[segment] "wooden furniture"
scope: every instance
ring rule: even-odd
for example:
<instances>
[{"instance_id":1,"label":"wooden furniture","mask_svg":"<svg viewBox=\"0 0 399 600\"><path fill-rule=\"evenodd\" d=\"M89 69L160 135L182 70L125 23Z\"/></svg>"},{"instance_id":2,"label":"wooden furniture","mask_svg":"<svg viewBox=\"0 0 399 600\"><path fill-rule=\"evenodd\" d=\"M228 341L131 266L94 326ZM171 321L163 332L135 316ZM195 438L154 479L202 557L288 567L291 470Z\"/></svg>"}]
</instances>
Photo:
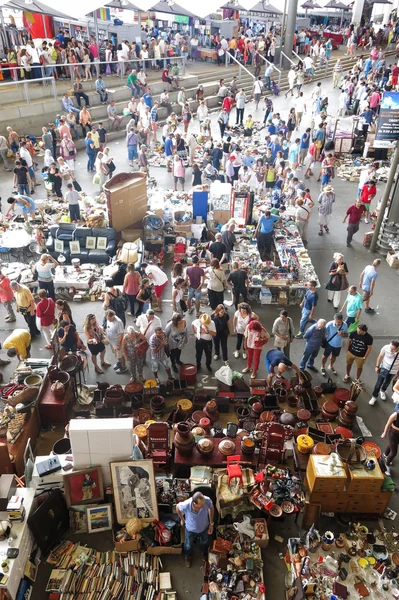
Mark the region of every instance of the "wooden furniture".
<instances>
[{"instance_id":1,"label":"wooden furniture","mask_svg":"<svg viewBox=\"0 0 399 600\"><path fill-rule=\"evenodd\" d=\"M263 432L258 465L260 468L264 468L268 463L277 464L282 464L284 461L285 453L284 444L287 438L287 426L276 423L271 422L263 424Z\"/></svg>"},{"instance_id":2,"label":"wooden furniture","mask_svg":"<svg viewBox=\"0 0 399 600\"><path fill-rule=\"evenodd\" d=\"M41 423L45 426L50 426L56 423L66 425L69 420L68 412L69 404L73 402L74 398L74 383L70 380L66 386L64 395L60 397L56 397L51 391L52 382L47 377L47 381L45 382L43 392L39 401L39 407Z\"/></svg>"},{"instance_id":3,"label":"wooden furniture","mask_svg":"<svg viewBox=\"0 0 399 600\"><path fill-rule=\"evenodd\" d=\"M122 230L136 225L138 228L142 228L142 220L148 211L147 202L146 173L122 173L115 174L103 187L107 201L109 223L118 233Z\"/></svg>"},{"instance_id":4,"label":"wooden furniture","mask_svg":"<svg viewBox=\"0 0 399 600\"><path fill-rule=\"evenodd\" d=\"M13 444L8 443L6 440L0 442L0 474L15 474L20 477L24 474L24 454L29 438L33 449L40 432L40 428L37 404L28 417L27 415L21 434Z\"/></svg>"},{"instance_id":5,"label":"wooden furniture","mask_svg":"<svg viewBox=\"0 0 399 600\"><path fill-rule=\"evenodd\" d=\"M175 447L174 459L173 463L175 476L178 477L186 478L190 476L190 470L192 466L201 465L205 465L214 468L226 468L227 461L227 457L219 452L218 447L219 439L213 441L215 448L213 452L210 456L204 456L194 447L190 455L181 455ZM241 452L241 439L238 438L234 440L236 446L236 450L234 454L240 456L240 463L242 467L247 466L257 466L257 455L247 456Z\"/></svg>"},{"instance_id":6,"label":"wooden furniture","mask_svg":"<svg viewBox=\"0 0 399 600\"><path fill-rule=\"evenodd\" d=\"M169 469L171 458L171 450L169 442L169 434L170 430L168 424L162 422L160 423L151 423L147 428L147 445L148 449L147 453L147 457L153 459L154 467L160 469Z\"/></svg>"},{"instance_id":7,"label":"wooden furniture","mask_svg":"<svg viewBox=\"0 0 399 600\"><path fill-rule=\"evenodd\" d=\"M338 459L338 469L331 475L328 464L329 456L310 455L306 473L305 483L309 490L306 496L305 514L310 511L314 511L316 506L320 507L321 512L373 513L380 514L385 511L392 497L392 492L381 490L384 478L378 463L373 471L369 471L362 465L348 467Z\"/></svg>"},{"instance_id":8,"label":"wooden furniture","mask_svg":"<svg viewBox=\"0 0 399 600\"><path fill-rule=\"evenodd\" d=\"M20 549L17 558L8 560L9 564L8 579L5 585L0 585L0 597L9 598L15 600L20 582L23 577L24 570L26 562L32 550L33 544L33 538L27 523L28 518L33 508L35 491L33 489L19 488L16 495L24 497L25 517L23 522L13 522L12 530L12 534L17 536L13 542L12 547ZM0 554L6 553L8 548L8 540L0 541ZM0 519L6 519L6 513L0 513Z\"/></svg>"}]
</instances>

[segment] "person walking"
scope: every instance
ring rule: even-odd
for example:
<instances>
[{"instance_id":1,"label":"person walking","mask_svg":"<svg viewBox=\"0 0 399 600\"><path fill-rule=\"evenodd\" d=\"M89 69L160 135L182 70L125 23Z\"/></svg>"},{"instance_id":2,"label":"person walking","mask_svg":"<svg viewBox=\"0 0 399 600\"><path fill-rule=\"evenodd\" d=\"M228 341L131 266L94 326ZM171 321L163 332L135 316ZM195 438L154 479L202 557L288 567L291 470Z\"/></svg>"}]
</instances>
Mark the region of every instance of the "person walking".
<instances>
[{"instance_id":1,"label":"person walking","mask_svg":"<svg viewBox=\"0 0 399 600\"><path fill-rule=\"evenodd\" d=\"M355 203L349 206L344 217L343 222L344 224L349 216L349 220L347 230L347 236L346 245L349 247L351 244L354 235L359 229L359 224L361 220L363 214L366 210L365 206L359 197Z\"/></svg>"},{"instance_id":2,"label":"person walking","mask_svg":"<svg viewBox=\"0 0 399 600\"><path fill-rule=\"evenodd\" d=\"M40 300L36 307L36 315L38 320L46 342L45 349L52 349L51 340L54 329L53 323L55 318L55 303L53 298L49 297L47 290L41 288L38 293Z\"/></svg>"},{"instance_id":3,"label":"person walking","mask_svg":"<svg viewBox=\"0 0 399 600\"><path fill-rule=\"evenodd\" d=\"M316 322L313 318L314 313L318 302L318 294L316 290L317 282L313 280L308 283L308 289L305 294L300 306L302 310L300 324L300 328L298 334L294 337L298 339L303 338L307 324L310 323L312 324Z\"/></svg>"},{"instance_id":4,"label":"person walking","mask_svg":"<svg viewBox=\"0 0 399 600\"><path fill-rule=\"evenodd\" d=\"M347 350L346 359L346 374L342 380L346 383L349 381L351 368L354 362L356 362L357 369L356 378L356 383L361 384L360 377L365 363L372 349L373 337L368 332L368 327L364 324L357 325L357 330L349 334L349 337L346 350Z\"/></svg>"},{"instance_id":5,"label":"person walking","mask_svg":"<svg viewBox=\"0 0 399 600\"><path fill-rule=\"evenodd\" d=\"M116 314L114 310L108 310L104 313L106 318L104 332L112 350L116 357L117 361L113 368L117 374L124 374L127 370L125 360L122 350L122 343L124 336L124 324L120 318Z\"/></svg>"},{"instance_id":6,"label":"person walking","mask_svg":"<svg viewBox=\"0 0 399 600\"><path fill-rule=\"evenodd\" d=\"M225 270L220 265L219 261L215 258L211 260L210 267L205 270L205 274L208 281L207 284L209 304L214 311L218 305L224 303L224 291L226 288L226 277Z\"/></svg>"},{"instance_id":7,"label":"person walking","mask_svg":"<svg viewBox=\"0 0 399 600\"><path fill-rule=\"evenodd\" d=\"M219 114L218 119L218 123L220 131L220 136L223 141L223 139L225 130L228 124L229 118L229 114L225 108L223 108Z\"/></svg>"},{"instance_id":8,"label":"person walking","mask_svg":"<svg viewBox=\"0 0 399 600\"><path fill-rule=\"evenodd\" d=\"M95 369L96 374L103 374L104 372L97 363L97 356L100 355L100 363L102 367L106 367L111 366L105 359L106 348L104 342L105 336L103 328L98 324L96 316L93 314L88 314L83 324L83 328L87 343Z\"/></svg>"},{"instance_id":9,"label":"person walking","mask_svg":"<svg viewBox=\"0 0 399 600\"><path fill-rule=\"evenodd\" d=\"M347 290L349 286L347 278L348 273L348 268L346 262L344 262L344 256L340 253L334 253L332 262L329 268L329 279L326 285L326 289L328 290L328 302L332 302L334 309L338 309L340 302L341 292Z\"/></svg>"},{"instance_id":10,"label":"person walking","mask_svg":"<svg viewBox=\"0 0 399 600\"><path fill-rule=\"evenodd\" d=\"M230 263L231 257L231 253L233 250L235 245L237 245L237 241L236 237L234 233L235 229L235 223L231 223L226 229L222 230L222 242L226 248L226 261Z\"/></svg>"},{"instance_id":11,"label":"person walking","mask_svg":"<svg viewBox=\"0 0 399 600\"><path fill-rule=\"evenodd\" d=\"M212 372L211 364L212 358L212 340L216 335L216 327L210 316L207 314L202 314L199 318L193 321L192 328L194 334L196 338L196 342L195 346L196 350L196 361L197 371L201 369L201 364L202 354L205 354L206 367L208 372Z\"/></svg>"},{"instance_id":12,"label":"person walking","mask_svg":"<svg viewBox=\"0 0 399 600\"><path fill-rule=\"evenodd\" d=\"M387 398L386 392L393 378L398 371L399 367L399 341L392 340L390 344L383 346L377 358L375 370L377 374L377 380L375 384L369 404L373 406L377 402L379 394L384 402Z\"/></svg>"},{"instance_id":13,"label":"person walking","mask_svg":"<svg viewBox=\"0 0 399 600\"><path fill-rule=\"evenodd\" d=\"M314 365L314 361L318 354L324 342L326 335L326 321L323 319L319 319L315 324L308 328L303 337L306 341L305 348L299 366L300 370L309 369L315 372L319 371Z\"/></svg>"},{"instance_id":14,"label":"person walking","mask_svg":"<svg viewBox=\"0 0 399 600\"><path fill-rule=\"evenodd\" d=\"M319 215L319 219L318 221L320 229L319 232L319 236L323 236L323 227L327 233L329 233L329 228L328 226L331 221L332 215L332 206L335 201L335 194L331 185L327 185L324 190L320 194L318 200L319 207L318 209Z\"/></svg>"},{"instance_id":15,"label":"person walking","mask_svg":"<svg viewBox=\"0 0 399 600\"><path fill-rule=\"evenodd\" d=\"M242 89L236 94L235 98L236 106L236 125L243 125L243 121L245 105L246 101L246 95L244 89Z\"/></svg>"},{"instance_id":16,"label":"person walking","mask_svg":"<svg viewBox=\"0 0 399 600\"><path fill-rule=\"evenodd\" d=\"M67 191L65 194L65 199L68 204L68 209L71 222L75 222L80 220L80 216L79 193L73 188L73 184L69 183L67 186Z\"/></svg>"},{"instance_id":17,"label":"person walking","mask_svg":"<svg viewBox=\"0 0 399 600\"><path fill-rule=\"evenodd\" d=\"M192 306L193 300L195 301L196 318L199 318L200 312L201 290L204 284L205 276L205 272L202 268L198 266L199 259L196 255L192 259L192 266L186 268L186 274L185 283L188 288L188 301L187 299L188 312L191 314L195 308Z\"/></svg>"},{"instance_id":18,"label":"person walking","mask_svg":"<svg viewBox=\"0 0 399 600\"><path fill-rule=\"evenodd\" d=\"M357 290L356 286L353 285L349 287L347 296L345 301L340 311L342 313L344 312L345 306L346 308L347 317L346 322L348 328L354 323L358 323L360 319L361 312L363 307L363 302L361 294Z\"/></svg>"},{"instance_id":19,"label":"person walking","mask_svg":"<svg viewBox=\"0 0 399 600\"><path fill-rule=\"evenodd\" d=\"M216 334L213 338L215 353L213 360L218 360L220 356L220 347L222 351L222 357L225 365L228 366L228 354L227 343L228 339L231 335L231 325L230 318L223 304L219 304L212 313L211 318L215 325L216 330Z\"/></svg>"},{"instance_id":20,"label":"person walking","mask_svg":"<svg viewBox=\"0 0 399 600\"><path fill-rule=\"evenodd\" d=\"M337 372L334 367L335 360L340 354L344 338L348 338L348 326L343 320L343 315L337 312L334 316L334 320L328 322L325 328L324 352L322 357L321 366L321 374L326 377L326 363L328 358L331 357L328 369L336 376Z\"/></svg>"},{"instance_id":21,"label":"person walking","mask_svg":"<svg viewBox=\"0 0 399 600\"><path fill-rule=\"evenodd\" d=\"M162 296L165 289L168 283L168 277L162 269L155 265L149 265L145 263L142 263L141 268L142 272L145 272L147 276L154 284L154 293L157 299L158 306L154 310L157 312L162 312Z\"/></svg>"},{"instance_id":22,"label":"person walking","mask_svg":"<svg viewBox=\"0 0 399 600\"><path fill-rule=\"evenodd\" d=\"M304 205L304 198L298 198L295 202L296 209L295 210L295 222L305 247L308 243L308 227L310 216L310 212Z\"/></svg>"},{"instance_id":23,"label":"person walking","mask_svg":"<svg viewBox=\"0 0 399 600\"><path fill-rule=\"evenodd\" d=\"M370 299L374 292L375 287L375 283L378 276L377 270L381 263L381 259L375 259L371 265L366 266L361 274L359 287L363 292L363 301L365 304L365 312L370 314L371 313L375 313L375 309L370 307Z\"/></svg>"},{"instance_id":24,"label":"person walking","mask_svg":"<svg viewBox=\"0 0 399 600\"><path fill-rule=\"evenodd\" d=\"M188 342L188 334L186 321L180 313L174 313L171 320L168 323L165 329L165 334L167 338L170 352L170 357L173 371L177 373L179 372L178 366L184 365L181 359L181 351Z\"/></svg>"},{"instance_id":25,"label":"person walking","mask_svg":"<svg viewBox=\"0 0 399 600\"><path fill-rule=\"evenodd\" d=\"M50 298L52 298L55 302L55 294L53 272L53 267L59 266L59 264L51 255L47 254L42 254L40 260L36 263L35 267L38 277L39 288L47 291Z\"/></svg>"},{"instance_id":26,"label":"person walking","mask_svg":"<svg viewBox=\"0 0 399 600\"><path fill-rule=\"evenodd\" d=\"M209 535L213 534L214 510L212 500L197 490L192 497L177 504L176 508L180 521L181 526L185 528L184 547L185 564L189 569L191 566L194 543L197 537L199 537L200 543L200 549L205 562L208 556Z\"/></svg>"},{"instance_id":27,"label":"person walking","mask_svg":"<svg viewBox=\"0 0 399 600\"><path fill-rule=\"evenodd\" d=\"M127 271L124 279L122 291L127 297L129 301L130 308L130 312L127 312L128 316L135 316L135 304L137 295L139 291L142 280L139 272L135 270L135 266L132 262L127 265Z\"/></svg>"},{"instance_id":28,"label":"person walking","mask_svg":"<svg viewBox=\"0 0 399 600\"><path fill-rule=\"evenodd\" d=\"M241 295L246 304L248 301L248 291L247 287L249 284L248 273L242 268L240 266L238 262L234 261L232 264L232 270L229 275L227 279L227 283L231 285L233 289L233 294L234 304L237 311L240 299Z\"/></svg>"},{"instance_id":29,"label":"person walking","mask_svg":"<svg viewBox=\"0 0 399 600\"><path fill-rule=\"evenodd\" d=\"M360 200L364 208L365 216L365 223L368 224L370 216L370 207L372 199L376 196L377 190L375 182L372 178L371 180L366 183L363 187L361 191Z\"/></svg>"},{"instance_id":30,"label":"person walking","mask_svg":"<svg viewBox=\"0 0 399 600\"><path fill-rule=\"evenodd\" d=\"M247 355L247 366L242 371L242 373L247 373L252 371L251 379L255 379L259 368L260 358L263 346L266 345L270 337L268 331L264 328L260 322L256 320L252 320L248 324L245 330L244 337L244 344Z\"/></svg>"},{"instance_id":31,"label":"person walking","mask_svg":"<svg viewBox=\"0 0 399 600\"><path fill-rule=\"evenodd\" d=\"M10 284L13 291L16 303L16 311L22 314L29 328L30 333L32 337L41 334L36 325L36 307L33 295L28 287L14 281Z\"/></svg>"},{"instance_id":32,"label":"person walking","mask_svg":"<svg viewBox=\"0 0 399 600\"><path fill-rule=\"evenodd\" d=\"M285 94L285 98L287 98L288 94L291 93L291 98L294 95L293 90L294 88L297 75L294 64L293 66L292 64L291 67L288 73L288 84L289 88Z\"/></svg>"},{"instance_id":33,"label":"person walking","mask_svg":"<svg viewBox=\"0 0 399 600\"><path fill-rule=\"evenodd\" d=\"M128 326L122 341L122 353L126 364L130 374L130 382L132 383L138 380L144 382L143 370L145 359L145 353L141 353L138 349L141 343L146 341L146 337L132 327L133 326Z\"/></svg>"},{"instance_id":34,"label":"person walking","mask_svg":"<svg viewBox=\"0 0 399 600\"><path fill-rule=\"evenodd\" d=\"M9 323L16 321L16 317L13 308L12 303L14 299L14 295L13 291L11 287L11 283L10 278L0 271L0 302L4 307L7 314L4 320Z\"/></svg>"},{"instance_id":35,"label":"person walking","mask_svg":"<svg viewBox=\"0 0 399 600\"><path fill-rule=\"evenodd\" d=\"M290 358L290 346L295 336L295 332L293 322L291 318L286 310L282 310L279 317L275 320L273 324L272 333L274 336L274 347L282 350L287 358Z\"/></svg>"}]
</instances>

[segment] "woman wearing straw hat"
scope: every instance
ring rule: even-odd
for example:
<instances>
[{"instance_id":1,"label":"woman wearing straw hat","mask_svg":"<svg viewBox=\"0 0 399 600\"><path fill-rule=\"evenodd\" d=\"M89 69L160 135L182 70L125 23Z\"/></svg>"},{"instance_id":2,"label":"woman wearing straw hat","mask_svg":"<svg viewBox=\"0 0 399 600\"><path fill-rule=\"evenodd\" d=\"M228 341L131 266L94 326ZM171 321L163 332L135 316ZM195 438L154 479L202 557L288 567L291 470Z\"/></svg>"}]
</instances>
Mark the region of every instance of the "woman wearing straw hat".
<instances>
[{"instance_id":1,"label":"woman wearing straw hat","mask_svg":"<svg viewBox=\"0 0 399 600\"><path fill-rule=\"evenodd\" d=\"M335 201L335 194L332 186L328 184L320 194L318 199L319 209L318 207L319 217L319 221L318 219L320 229L319 232L319 236L323 236L323 227L327 233L329 233L329 228L328 226L331 220L332 216L332 206Z\"/></svg>"},{"instance_id":2,"label":"woman wearing straw hat","mask_svg":"<svg viewBox=\"0 0 399 600\"><path fill-rule=\"evenodd\" d=\"M209 372L212 372L211 364L212 356L212 339L216 334L216 328L215 324L211 319L210 315L206 314L202 314L199 319L195 319L192 324L193 332L196 338L196 361L197 371L201 369L201 364L202 354L205 353L205 357L206 367Z\"/></svg>"}]
</instances>

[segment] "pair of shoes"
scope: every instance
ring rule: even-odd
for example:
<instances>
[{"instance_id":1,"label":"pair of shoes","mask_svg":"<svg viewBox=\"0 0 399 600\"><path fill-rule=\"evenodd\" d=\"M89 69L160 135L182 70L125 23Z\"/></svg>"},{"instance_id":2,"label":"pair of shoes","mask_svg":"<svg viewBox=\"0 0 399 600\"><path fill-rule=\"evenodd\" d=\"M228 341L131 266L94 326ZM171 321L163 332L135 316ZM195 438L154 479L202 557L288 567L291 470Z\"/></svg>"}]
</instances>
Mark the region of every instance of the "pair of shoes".
<instances>
[{"instance_id":1,"label":"pair of shoes","mask_svg":"<svg viewBox=\"0 0 399 600\"><path fill-rule=\"evenodd\" d=\"M301 339L303 338L303 334L299 332L295 337L297 339Z\"/></svg>"},{"instance_id":2,"label":"pair of shoes","mask_svg":"<svg viewBox=\"0 0 399 600\"><path fill-rule=\"evenodd\" d=\"M309 365L308 364L307 369L308 369L314 372L318 372L318 369L312 365L311 366Z\"/></svg>"},{"instance_id":3,"label":"pair of shoes","mask_svg":"<svg viewBox=\"0 0 399 600\"><path fill-rule=\"evenodd\" d=\"M10 317L6 317L5 320L5 321L9 323L13 322L17 321L16 320L15 316L14 318Z\"/></svg>"},{"instance_id":4,"label":"pair of shoes","mask_svg":"<svg viewBox=\"0 0 399 600\"><path fill-rule=\"evenodd\" d=\"M385 401L387 400L387 396L385 392L386 391L381 390L380 393L381 400Z\"/></svg>"},{"instance_id":5,"label":"pair of shoes","mask_svg":"<svg viewBox=\"0 0 399 600\"><path fill-rule=\"evenodd\" d=\"M242 373L247 373L251 371L252 370L248 367L245 367L242 371Z\"/></svg>"},{"instance_id":6,"label":"pair of shoes","mask_svg":"<svg viewBox=\"0 0 399 600\"><path fill-rule=\"evenodd\" d=\"M236 359L239 358L240 354L238 350L237 350L235 351L234 352L234 356Z\"/></svg>"},{"instance_id":7,"label":"pair of shoes","mask_svg":"<svg viewBox=\"0 0 399 600\"><path fill-rule=\"evenodd\" d=\"M120 368L120 363L118 362L114 364L113 367L113 368L115 371Z\"/></svg>"},{"instance_id":8,"label":"pair of shoes","mask_svg":"<svg viewBox=\"0 0 399 600\"><path fill-rule=\"evenodd\" d=\"M369 314L371 313L375 313L375 309L374 309L370 307L368 308L367 309L366 307L365 312Z\"/></svg>"},{"instance_id":9,"label":"pair of shoes","mask_svg":"<svg viewBox=\"0 0 399 600\"><path fill-rule=\"evenodd\" d=\"M215 354L213 358L213 360L217 361L219 359L219 355L217 355Z\"/></svg>"},{"instance_id":10,"label":"pair of shoes","mask_svg":"<svg viewBox=\"0 0 399 600\"><path fill-rule=\"evenodd\" d=\"M350 376L346 375L343 377L343 382L346 383L350 380Z\"/></svg>"},{"instance_id":11,"label":"pair of shoes","mask_svg":"<svg viewBox=\"0 0 399 600\"><path fill-rule=\"evenodd\" d=\"M95 372L99 374L103 374L104 372L103 370L98 367L95 367Z\"/></svg>"},{"instance_id":12,"label":"pair of shoes","mask_svg":"<svg viewBox=\"0 0 399 600\"><path fill-rule=\"evenodd\" d=\"M121 367L116 370L117 375L118 374L122 374L127 372L127 368L125 367Z\"/></svg>"},{"instance_id":13,"label":"pair of shoes","mask_svg":"<svg viewBox=\"0 0 399 600\"><path fill-rule=\"evenodd\" d=\"M369 405L374 406L377 401L377 399L374 395L369 401Z\"/></svg>"},{"instance_id":14,"label":"pair of shoes","mask_svg":"<svg viewBox=\"0 0 399 600\"><path fill-rule=\"evenodd\" d=\"M103 367L107 367L111 366L111 364L105 361L101 363L102 368Z\"/></svg>"},{"instance_id":15,"label":"pair of shoes","mask_svg":"<svg viewBox=\"0 0 399 600\"><path fill-rule=\"evenodd\" d=\"M9 364L11 361L7 359L0 359L0 366L4 366Z\"/></svg>"},{"instance_id":16,"label":"pair of shoes","mask_svg":"<svg viewBox=\"0 0 399 600\"><path fill-rule=\"evenodd\" d=\"M328 367L331 372L335 375L337 375L337 372L330 364L329 367Z\"/></svg>"},{"instance_id":17,"label":"pair of shoes","mask_svg":"<svg viewBox=\"0 0 399 600\"><path fill-rule=\"evenodd\" d=\"M252 379L256 379L257 375L257 374L258 373L254 372L252 373L250 378Z\"/></svg>"},{"instance_id":18,"label":"pair of shoes","mask_svg":"<svg viewBox=\"0 0 399 600\"><path fill-rule=\"evenodd\" d=\"M328 375L327 374L325 368L321 368L321 374L324 376Z\"/></svg>"},{"instance_id":19,"label":"pair of shoes","mask_svg":"<svg viewBox=\"0 0 399 600\"><path fill-rule=\"evenodd\" d=\"M244 360L248 359L247 358L247 353L245 352L243 352L243 356L242 354Z\"/></svg>"},{"instance_id":20,"label":"pair of shoes","mask_svg":"<svg viewBox=\"0 0 399 600\"><path fill-rule=\"evenodd\" d=\"M323 231L319 231L318 234L320 236L324 235L323 234Z\"/></svg>"}]
</instances>

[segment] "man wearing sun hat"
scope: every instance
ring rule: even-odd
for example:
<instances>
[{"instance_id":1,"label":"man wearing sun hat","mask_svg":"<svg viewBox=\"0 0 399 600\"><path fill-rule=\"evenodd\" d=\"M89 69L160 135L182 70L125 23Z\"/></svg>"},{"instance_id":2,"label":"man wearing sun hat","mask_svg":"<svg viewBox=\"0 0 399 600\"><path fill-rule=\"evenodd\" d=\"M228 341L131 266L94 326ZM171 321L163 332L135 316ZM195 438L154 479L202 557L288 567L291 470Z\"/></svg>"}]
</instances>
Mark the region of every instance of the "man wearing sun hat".
<instances>
[{"instance_id":1,"label":"man wearing sun hat","mask_svg":"<svg viewBox=\"0 0 399 600\"><path fill-rule=\"evenodd\" d=\"M331 220L332 216L332 206L335 201L335 194L332 186L328 184L320 194L318 200L319 208L318 206L319 218L319 236L323 236L323 227L327 233L329 233L329 228L328 226Z\"/></svg>"},{"instance_id":2,"label":"man wearing sun hat","mask_svg":"<svg viewBox=\"0 0 399 600\"><path fill-rule=\"evenodd\" d=\"M196 339L196 361L197 371L201 370L201 364L202 354L205 353L205 359L207 370L212 373L211 363L212 357L212 339L216 334L216 329L215 324L211 319L210 315L206 314L202 314L199 318L194 320L192 324L192 329Z\"/></svg>"}]
</instances>

